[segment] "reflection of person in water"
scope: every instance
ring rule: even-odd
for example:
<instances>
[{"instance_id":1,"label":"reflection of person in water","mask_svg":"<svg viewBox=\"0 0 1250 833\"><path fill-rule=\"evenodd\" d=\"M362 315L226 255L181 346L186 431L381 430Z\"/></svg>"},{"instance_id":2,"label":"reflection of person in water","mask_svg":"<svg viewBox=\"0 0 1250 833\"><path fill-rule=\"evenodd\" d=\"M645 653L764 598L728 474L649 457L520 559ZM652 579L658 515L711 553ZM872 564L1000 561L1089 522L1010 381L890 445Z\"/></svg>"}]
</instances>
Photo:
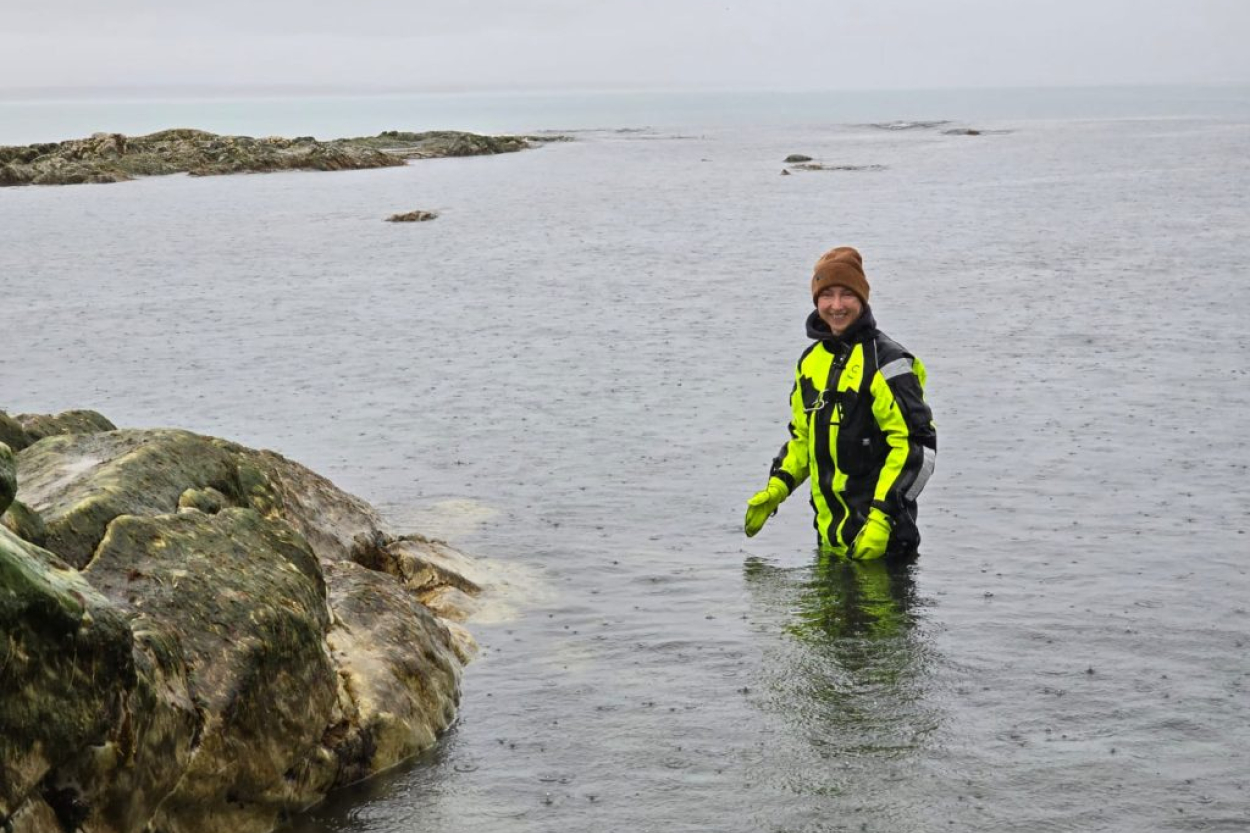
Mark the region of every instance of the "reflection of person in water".
<instances>
[{"instance_id":1,"label":"reflection of person in water","mask_svg":"<svg viewBox=\"0 0 1250 833\"><path fill-rule=\"evenodd\" d=\"M904 635L915 621L912 613L915 597L915 586L912 574L915 559L889 559L870 561L853 561L823 551L816 557L810 580L800 586L797 606L786 605L796 612L796 620L786 625L786 629L799 636L814 639L835 639L849 637L887 637ZM767 564L757 559L748 559L745 566L748 583L774 580L767 573L794 573Z\"/></svg>"},{"instance_id":2,"label":"reflection of person in water","mask_svg":"<svg viewBox=\"0 0 1250 833\"><path fill-rule=\"evenodd\" d=\"M831 638L854 636L886 637L903 635L913 623L911 609L914 599L915 587L911 572L914 560L891 559L861 562L844 559L825 553L817 559L809 594L800 610L801 627Z\"/></svg>"},{"instance_id":3,"label":"reflection of person in water","mask_svg":"<svg viewBox=\"0 0 1250 833\"><path fill-rule=\"evenodd\" d=\"M923 602L918 600L913 579L914 561L886 558L864 562L825 552L800 566L782 567L751 557L744 563L745 583L753 603L752 617L763 650L751 702L771 717L778 729L760 765L764 773L783 772L787 789L801 794L846 796L879 788L908 775L916 753L927 747L944 720L939 701L930 695L934 650L922 626Z\"/></svg>"}]
</instances>

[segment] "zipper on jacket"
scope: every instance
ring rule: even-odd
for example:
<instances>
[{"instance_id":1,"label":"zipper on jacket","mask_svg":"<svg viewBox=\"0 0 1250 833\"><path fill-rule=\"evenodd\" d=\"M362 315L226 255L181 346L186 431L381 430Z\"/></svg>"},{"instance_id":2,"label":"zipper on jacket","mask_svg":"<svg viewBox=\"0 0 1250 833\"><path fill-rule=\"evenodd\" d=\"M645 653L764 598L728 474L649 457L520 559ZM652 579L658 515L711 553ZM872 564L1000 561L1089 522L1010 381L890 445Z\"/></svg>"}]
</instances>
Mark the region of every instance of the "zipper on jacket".
<instances>
[{"instance_id":1,"label":"zipper on jacket","mask_svg":"<svg viewBox=\"0 0 1250 833\"><path fill-rule=\"evenodd\" d=\"M812 425L809 429L809 437L813 433L812 428L820 428L815 432L816 442L816 460L819 487L831 514L834 506L841 506L842 518L831 518L829 527L824 532L824 537L832 547L845 546L838 536L838 532L849 517L849 508L833 488L833 481L838 470L836 443L831 436L832 425L829 415L830 411L837 410L840 403L837 389L841 374L850 357L853 346L843 354L833 350L833 361L830 366L824 389L826 400L822 409L812 415Z\"/></svg>"}]
</instances>

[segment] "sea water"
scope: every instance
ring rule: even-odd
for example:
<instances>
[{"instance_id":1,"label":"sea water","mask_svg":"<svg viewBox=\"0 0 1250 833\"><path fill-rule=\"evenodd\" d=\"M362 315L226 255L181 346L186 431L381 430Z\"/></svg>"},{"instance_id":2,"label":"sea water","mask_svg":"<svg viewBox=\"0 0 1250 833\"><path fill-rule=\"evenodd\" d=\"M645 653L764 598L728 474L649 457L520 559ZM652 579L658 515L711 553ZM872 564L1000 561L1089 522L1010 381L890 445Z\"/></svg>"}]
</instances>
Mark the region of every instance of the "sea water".
<instances>
[{"instance_id":1,"label":"sea water","mask_svg":"<svg viewBox=\"0 0 1250 833\"><path fill-rule=\"evenodd\" d=\"M1250 821L1249 535L1249 337L1250 97L1242 90L828 96L805 105L761 97L598 99L547 107L508 98L446 100L463 120L422 119L411 101L363 102L199 102L140 118L128 105L56 104L60 134L10 118L32 102L0 105L0 142L66 138L100 129L138 132L176 124L260 135L457 127L565 131L575 139L508 156L424 161L385 171L151 178L118 185L0 189L0 407L12 412L92 407L124 426L178 426L280 451L380 506L398 529L436 533L489 563L497 585L473 629L483 653L465 672L460 721L427 756L330 800L294 825L302 831L1243 830ZM803 348L811 263L839 243L862 249L881 328L925 360L939 437L938 469L921 500L922 555L914 566L850 565L817 557L806 498L795 495L753 540L741 536L742 511L784 438L794 363ZM788 153L862 170L780 172ZM441 213L431 224L385 224L386 215L418 208Z\"/></svg>"}]
</instances>

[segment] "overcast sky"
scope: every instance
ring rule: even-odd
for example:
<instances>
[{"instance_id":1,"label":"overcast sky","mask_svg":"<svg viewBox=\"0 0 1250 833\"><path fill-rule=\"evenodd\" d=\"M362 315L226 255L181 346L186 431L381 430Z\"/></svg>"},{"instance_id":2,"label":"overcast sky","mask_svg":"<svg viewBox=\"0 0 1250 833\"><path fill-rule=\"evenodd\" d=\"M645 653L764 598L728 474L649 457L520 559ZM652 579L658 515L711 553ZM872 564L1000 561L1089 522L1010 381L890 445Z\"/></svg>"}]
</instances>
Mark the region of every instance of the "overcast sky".
<instances>
[{"instance_id":1,"label":"overcast sky","mask_svg":"<svg viewBox=\"0 0 1250 833\"><path fill-rule=\"evenodd\" d=\"M834 89L1177 83L1250 84L1250 0L471 0L211 0L0 0L0 88L179 85L388 87L405 89L622 87Z\"/></svg>"}]
</instances>

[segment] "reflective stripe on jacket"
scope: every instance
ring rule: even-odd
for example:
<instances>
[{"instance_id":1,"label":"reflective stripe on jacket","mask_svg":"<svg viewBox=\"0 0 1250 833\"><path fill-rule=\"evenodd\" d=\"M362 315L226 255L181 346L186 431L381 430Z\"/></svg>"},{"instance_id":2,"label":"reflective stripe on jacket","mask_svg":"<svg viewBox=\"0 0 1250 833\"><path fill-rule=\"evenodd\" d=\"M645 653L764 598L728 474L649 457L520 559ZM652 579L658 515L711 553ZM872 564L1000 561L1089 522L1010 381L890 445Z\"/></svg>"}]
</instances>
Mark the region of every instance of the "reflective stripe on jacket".
<instances>
[{"instance_id":1,"label":"reflective stripe on jacket","mask_svg":"<svg viewBox=\"0 0 1250 833\"><path fill-rule=\"evenodd\" d=\"M892 519L891 549L914 549L920 541L916 523L916 500L934 469L936 457L936 432L930 409L924 399L925 369L923 363L877 329L870 309L866 307L860 319L842 338L835 338L814 312L808 321L808 336L821 338L801 355L791 396L790 437L773 462L771 474L786 483L791 492L806 479L811 479L811 500L821 547L844 553L860 530L869 509L875 506Z\"/></svg>"}]
</instances>

